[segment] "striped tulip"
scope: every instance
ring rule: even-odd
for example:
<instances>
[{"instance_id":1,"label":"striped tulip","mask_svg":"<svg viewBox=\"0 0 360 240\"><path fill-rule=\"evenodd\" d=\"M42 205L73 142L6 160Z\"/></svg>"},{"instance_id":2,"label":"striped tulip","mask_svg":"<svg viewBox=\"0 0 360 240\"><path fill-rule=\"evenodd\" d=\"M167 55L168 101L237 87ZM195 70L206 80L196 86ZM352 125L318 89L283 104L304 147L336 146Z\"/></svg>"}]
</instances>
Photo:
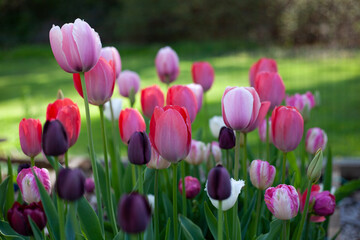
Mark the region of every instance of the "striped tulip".
<instances>
[{"instance_id":1,"label":"striped tulip","mask_svg":"<svg viewBox=\"0 0 360 240\"><path fill-rule=\"evenodd\" d=\"M305 142L306 147L306 151L311 154L315 154L320 147L323 151L325 148L327 143L328 137L327 139L327 134L322 129L318 128L312 128L307 131Z\"/></svg>"},{"instance_id":2,"label":"striped tulip","mask_svg":"<svg viewBox=\"0 0 360 240\"><path fill-rule=\"evenodd\" d=\"M207 160L208 156L208 146L204 143L200 141L192 140L191 143L191 147L190 151L188 155L185 159L186 162L193 165L198 165Z\"/></svg>"},{"instance_id":3,"label":"striped tulip","mask_svg":"<svg viewBox=\"0 0 360 240\"><path fill-rule=\"evenodd\" d=\"M249 170L250 178L252 184L257 188L261 190L265 190L266 189L272 185L276 174L276 168L268 163L267 161L255 160L254 159L251 163Z\"/></svg>"}]
</instances>

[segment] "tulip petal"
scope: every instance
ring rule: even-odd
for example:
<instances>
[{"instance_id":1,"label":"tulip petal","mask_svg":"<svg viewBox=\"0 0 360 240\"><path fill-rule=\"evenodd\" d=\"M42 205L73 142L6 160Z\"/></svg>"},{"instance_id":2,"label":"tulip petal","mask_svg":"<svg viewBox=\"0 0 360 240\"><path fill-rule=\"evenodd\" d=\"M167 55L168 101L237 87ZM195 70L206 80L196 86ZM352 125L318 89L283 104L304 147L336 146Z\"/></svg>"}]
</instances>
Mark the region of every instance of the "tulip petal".
<instances>
[{"instance_id":1,"label":"tulip petal","mask_svg":"<svg viewBox=\"0 0 360 240\"><path fill-rule=\"evenodd\" d=\"M69 24L64 24L61 29L62 34L63 38L62 45L62 49L66 57L68 63L74 70L74 72L82 72L82 66L78 50L72 34L74 26L75 25L71 23Z\"/></svg>"}]
</instances>

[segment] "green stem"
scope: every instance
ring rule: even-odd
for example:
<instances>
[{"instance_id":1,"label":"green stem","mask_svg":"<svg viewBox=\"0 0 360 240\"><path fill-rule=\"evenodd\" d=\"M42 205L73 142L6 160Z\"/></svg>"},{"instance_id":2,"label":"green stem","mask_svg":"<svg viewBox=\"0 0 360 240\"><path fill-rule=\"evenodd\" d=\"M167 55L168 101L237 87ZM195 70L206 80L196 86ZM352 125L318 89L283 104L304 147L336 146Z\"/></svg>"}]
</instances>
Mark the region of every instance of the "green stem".
<instances>
[{"instance_id":1,"label":"green stem","mask_svg":"<svg viewBox=\"0 0 360 240\"><path fill-rule=\"evenodd\" d=\"M256 209L255 222L255 227L254 234L255 232L255 237L257 236L257 232L259 223L259 220L261 207L262 200L261 202L262 196L262 191L263 190L259 189L256 191L258 192L257 197Z\"/></svg>"},{"instance_id":2,"label":"green stem","mask_svg":"<svg viewBox=\"0 0 360 240\"><path fill-rule=\"evenodd\" d=\"M136 168L134 164L130 164L131 166L132 176L132 180L133 188L135 188L136 184Z\"/></svg>"},{"instance_id":3,"label":"green stem","mask_svg":"<svg viewBox=\"0 0 360 240\"><path fill-rule=\"evenodd\" d=\"M306 219L306 223L305 232L304 240L307 240L308 239L308 235L310 222L310 215L308 214Z\"/></svg>"},{"instance_id":4,"label":"green stem","mask_svg":"<svg viewBox=\"0 0 360 240\"><path fill-rule=\"evenodd\" d=\"M159 198L158 191L158 180L159 170L155 169L155 175L154 192L155 210L154 212L155 216L155 239L160 239L159 230L159 209L158 196Z\"/></svg>"},{"instance_id":5,"label":"green stem","mask_svg":"<svg viewBox=\"0 0 360 240\"><path fill-rule=\"evenodd\" d=\"M247 181L247 135L248 134L244 133L244 154L243 156L242 163L243 177L244 181ZM248 189L247 184L246 184L243 191L245 192L244 201L244 208L247 209L248 205Z\"/></svg>"},{"instance_id":6,"label":"green stem","mask_svg":"<svg viewBox=\"0 0 360 240\"><path fill-rule=\"evenodd\" d=\"M223 221L222 214L223 216L222 209L222 202L223 201L219 200L218 213L218 240L222 240L223 238L223 228L222 230L223 225Z\"/></svg>"},{"instance_id":7,"label":"green stem","mask_svg":"<svg viewBox=\"0 0 360 240\"><path fill-rule=\"evenodd\" d=\"M286 232L287 228L287 220L283 220L283 228L282 226L283 230L282 237L283 235L283 240L287 240L287 230Z\"/></svg>"},{"instance_id":8,"label":"green stem","mask_svg":"<svg viewBox=\"0 0 360 240\"><path fill-rule=\"evenodd\" d=\"M230 239L229 228L228 220L227 211L224 211L225 228L226 232L226 239Z\"/></svg>"},{"instance_id":9,"label":"green stem","mask_svg":"<svg viewBox=\"0 0 360 240\"><path fill-rule=\"evenodd\" d=\"M64 218L64 214L63 203L59 196L57 194L57 205L59 220L59 224L60 238L61 240L65 240L65 235ZM55 156L55 165L54 163L56 175L57 177L59 172L58 158L59 157Z\"/></svg>"},{"instance_id":10,"label":"green stem","mask_svg":"<svg viewBox=\"0 0 360 240\"><path fill-rule=\"evenodd\" d=\"M67 169L69 167L68 160L68 151L66 151L65 154L64 158L65 156L65 165Z\"/></svg>"},{"instance_id":11,"label":"green stem","mask_svg":"<svg viewBox=\"0 0 360 240\"><path fill-rule=\"evenodd\" d=\"M81 79L82 88L84 99L85 110L86 114L87 130L88 141L90 153L90 158L93 171L94 178L95 184L95 191L97 200L97 204L98 214L100 224L103 237L105 236L104 233L104 224L102 206L102 202L100 190L100 185L98 172L96 163L94 147L92 132L91 127L91 123L89 107L85 79L84 75L83 76L79 78Z\"/></svg>"},{"instance_id":12,"label":"green stem","mask_svg":"<svg viewBox=\"0 0 360 240\"><path fill-rule=\"evenodd\" d=\"M281 183L285 183L286 169L286 157L287 153L285 152L283 152L283 159L282 170L282 174Z\"/></svg>"},{"instance_id":13,"label":"green stem","mask_svg":"<svg viewBox=\"0 0 360 240\"><path fill-rule=\"evenodd\" d=\"M140 194L143 194L144 193L143 188L143 178L142 169L142 165L138 165L137 167L138 173L139 184L138 189Z\"/></svg>"},{"instance_id":14,"label":"green stem","mask_svg":"<svg viewBox=\"0 0 360 240\"><path fill-rule=\"evenodd\" d=\"M187 214L187 209L186 196L185 179L185 161L183 161L185 160L181 161L181 169L182 185L182 213L186 218Z\"/></svg>"},{"instance_id":15,"label":"green stem","mask_svg":"<svg viewBox=\"0 0 360 240\"><path fill-rule=\"evenodd\" d=\"M269 163L270 161L270 147L269 132L269 116L267 113L266 118L266 154L267 152L266 158Z\"/></svg>"},{"instance_id":16,"label":"green stem","mask_svg":"<svg viewBox=\"0 0 360 240\"><path fill-rule=\"evenodd\" d=\"M35 165L34 157L32 157L30 158L31 162L31 167L34 167Z\"/></svg>"},{"instance_id":17,"label":"green stem","mask_svg":"<svg viewBox=\"0 0 360 240\"><path fill-rule=\"evenodd\" d=\"M226 151L226 166L229 172L230 171L230 167L231 169L230 165L231 167L230 162L229 153L229 149L224 150Z\"/></svg>"},{"instance_id":18,"label":"green stem","mask_svg":"<svg viewBox=\"0 0 360 240\"><path fill-rule=\"evenodd\" d=\"M240 131L236 131L236 137L235 152L234 175L234 179L237 180L238 180L239 169L239 165L240 147ZM232 239L238 239L237 236L237 228L236 226L238 214L238 205L237 201L236 201L233 208L233 228Z\"/></svg>"},{"instance_id":19,"label":"green stem","mask_svg":"<svg viewBox=\"0 0 360 240\"><path fill-rule=\"evenodd\" d=\"M309 180L307 191L307 195L305 204L304 209L302 214L300 223L297 234L296 239L296 240L300 240L302 233L303 228L307 215L309 203L309 201L311 193L312 182Z\"/></svg>"},{"instance_id":20,"label":"green stem","mask_svg":"<svg viewBox=\"0 0 360 240\"><path fill-rule=\"evenodd\" d=\"M178 221L177 204L177 163L173 163L172 165L173 171L173 216L174 234L174 240L177 240L178 238Z\"/></svg>"}]
</instances>

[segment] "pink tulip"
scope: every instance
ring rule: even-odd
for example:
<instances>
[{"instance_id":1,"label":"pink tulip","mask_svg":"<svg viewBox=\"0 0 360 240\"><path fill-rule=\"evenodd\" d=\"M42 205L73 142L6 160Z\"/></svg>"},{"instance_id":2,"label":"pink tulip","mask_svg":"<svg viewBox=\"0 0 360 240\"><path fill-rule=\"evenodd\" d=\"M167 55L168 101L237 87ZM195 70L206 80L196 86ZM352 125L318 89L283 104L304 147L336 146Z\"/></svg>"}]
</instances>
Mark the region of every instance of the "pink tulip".
<instances>
[{"instance_id":1,"label":"pink tulip","mask_svg":"<svg viewBox=\"0 0 360 240\"><path fill-rule=\"evenodd\" d=\"M199 84L195 84L194 83L186 85L186 86L190 88L194 94L197 100L197 113L201 110L202 106L203 98L203 89L201 85Z\"/></svg>"},{"instance_id":2,"label":"pink tulip","mask_svg":"<svg viewBox=\"0 0 360 240\"><path fill-rule=\"evenodd\" d=\"M61 28L58 26L53 26L49 32L50 44L55 58L62 69L67 72L72 73L86 72L90 70L95 66L99 59L102 45L98 34L85 21L78 19L73 23L64 24Z\"/></svg>"},{"instance_id":3,"label":"pink tulip","mask_svg":"<svg viewBox=\"0 0 360 240\"><path fill-rule=\"evenodd\" d=\"M150 121L150 132L149 136L152 145L155 149L162 157L168 161L173 162L178 162L183 159L189 154L191 143L191 124L189 116L186 109L184 107L176 106L166 106L162 108L156 106L154 112Z\"/></svg>"},{"instance_id":4,"label":"pink tulip","mask_svg":"<svg viewBox=\"0 0 360 240\"><path fill-rule=\"evenodd\" d=\"M206 62L194 62L191 69L192 73L193 82L202 86L204 92L208 91L211 87L214 81L214 70L210 63Z\"/></svg>"},{"instance_id":5,"label":"pink tulip","mask_svg":"<svg viewBox=\"0 0 360 240\"><path fill-rule=\"evenodd\" d=\"M127 70L124 70L120 75L117 81L118 83L120 95L121 95L124 97L129 97L130 95L130 91L133 90L134 92L134 94L138 92L140 85L140 79L139 75L135 72Z\"/></svg>"},{"instance_id":6,"label":"pink tulip","mask_svg":"<svg viewBox=\"0 0 360 240\"><path fill-rule=\"evenodd\" d=\"M266 132L267 128L266 123L266 119L263 119L263 120L259 126L258 129L259 136L262 142L266 142ZM272 143L273 141L272 142L271 127L271 118L269 118L269 128L268 132L269 138L269 142Z\"/></svg>"},{"instance_id":7,"label":"pink tulip","mask_svg":"<svg viewBox=\"0 0 360 240\"><path fill-rule=\"evenodd\" d=\"M134 132L142 132L146 131L146 127L145 122L142 116L138 110L130 108L126 108L120 112L119 121L119 129L121 138L123 142L127 145L130 138Z\"/></svg>"},{"instance_id":8,"label":"pink tulip","mask_svg":"<svg viewBox=\"0 0 360 240\"><path fill-rule=\"evenodd\" d=\"M117 79L120 74L121 70L121 60L120 55L116 48L114 47L103 47L101 51L101 56L106 59L109 63L111 60L114 64L115 66L116 76Z\"/></svg>"},{"instance_id":9,"label":"pink tulip","mask_svg":"<svg viewBox=\"0 0 360 240\"><path fill-rule=\"evenodd\" d=\"M40 120L36 119L26 119L24 118L20 121L19 126L19 133L20 143L22 150L24 154L30 157L34 157L40 153L42 149L41 144L42 130L42 126Z\"/></svg>"},{"instance_id":10,"label":"pink tulip","mask_svg":"<svg viewBox=\"0 0 360 240\"><path fill-rule=\"evenodd\" d=\"M271 187L266 189L264 198L267 207L274 216L279 219L284 220L289 220L293 218L297 215L299 208L299 197L297 192L293 186L284 184L281 184L276 187Z\"/></svg>"},{"instance_id":11,"label":"pink tulip","mask_svg":"<svg viewBox=\"0 0 360 240\"><path fill-rule=\"evenodd\" d=\"M275 177L276 172L276 168L268 163L267 161L255 160L254 159L251 163L249 170L250 178L252 184L257 188L261 190L265 190L266 189L272 185Z\"/></svg>"},{"instance_id":12,"label":"pink tulip","mask_svg":"<svg viewBox=\"0 0 360 240\"><path fill-rule=\"evenodd\" d=\"M87 91L88 99L88 103L99 106L104 105L108 101L109 101L113 93L115 81L115 69L112 61L108 62L101 56L94 68L84 74ZM73 77L75 89L77 90L81 97L83 97L82 85L81 83L80 74L76 73L72 75Z\"/></svg>"},{"instance_id":13,"label":"pink tulip","mask_svg":"<svg viewBox=\"0 0 360 240\"><path fill-rule=\"evenodd\" d=\"M280 105L283 100L285 96L285 86L280 76L277 72L262 72L258 74L257 75L255 81L255 88L257 92L259 95L261 101L271 101L270 110L274 109L274 107Z\"/></svg>"},{"instance_id":14,"label":"pink tulip","mask_svg":"<svg viewBox=\"0 0 360 240\"><path fill-rule=\"evenodd\" d=\"M277 65L276 61L272 59L262 58L255 63L251 66L249 73L249 79L250 85L251 87L255 87L255 81L257 74L261 73L262 72L277 72Z\"/></svg>"},{"instance_id":15,"label":"pink tulip","mask_svg":"<svg viewBox=\"0 0 360 240\"><path fill-rule=\"evenodd\" d=\"M157 169L165 169L169 167L170 167L171 163L160 156L158 152L152 147L151 148L151 158L149 162L148 161L147 166L148 168Z\"/></svg>"},{"instance_id":16,"label":"pink tulip","mask_svg":"<svg viewBox=\"0 0 360 240\"><path fill-rule=\"evenodd\" d=\"M201 185L198 179L194 177L190 176L186 176L185 179L185 186L186 198L190 199L194 198L199 194L201 189ZM181 178L178 185L179 191L182 195L183 191L183 187L182 180Z\"/></svg>"},{"instance_id":17,"label":"pink tulip","mask_svg":"<svg viewBox=\"0 0 360 240\"><path fill-rule=\"evenodd\" d=\"M159 107L163 107L164 105L164 95L159 86L155 85L148 87L141 90L141 105L143 113L146 117L151 118L152 115L155 107L157 106Z\"/></svg>"},{"instance_id":18,"label":"pink tulip","mask_svg":"<svg viewBox=\"0 0 360 240\"><path fill-rule=\"evenodd\" d=\"M287 96L285 100L287 106L293 106L297 108L299 112L303 115L304 119L304 120L308 120L308 119L310 116L310 110L316 106L315 98L312 93L308 91L304 94L302 94L296 93L295 95L291 96Z\"/></svg>"},{"instance_id":19,"label":"pink tulip","mask_svg":"<svg viewBox=\"0 0 360 240\"><path fill-rule=\"evenodd\" d=\"M175 81L179 74L179 59L175 51L170 47L164 47L159 50L156 56L155 62L157 73L161 81L168 84L174 81Z\"/></svg>"},{"instance_id":20,"label":"pink tulip","mask_svg":"<svg viewBox=\"0 0 360 240\"><path fill-rule=\"evenodd\" d=\"M167 106L168 105L175 105L186 108L192 123L195 120L197 112L198 107L197 106L197 100L195 95L191 89L189 87L180 85L174 85L168 89L166 101Z\"/></svg>"},{"instance_id":21,"label":"pink tulip","mask_svg":"<svg viewBox=\"0 0 360 240\"><path fill-rule=\"evenodd\" d=\"M305 143L306 147L306 151L311 154L315 154L318 149L320 148L323 150L325 149L327 142L328 139L326 133L322 129L318 128L312 128L307 131Z\"/></svg>"},{"instance_id":22,"label":"pink tulip","mask_svg":"<svg viewBox=\"0 0 360 240\"><path fill-rule=\"evenodd\" d=\"M198 165L207 160L209 152L208 146L204 143L200 141L192 140L191 143L191 147L190 151L188 155L185 159L186 162L193 165Z\"/></svg>"},{"instance_id":23,"label":"pink tulip","mask_svg":"<svg viewBox=\"0 0 360 240\"><path fill-rule=\"evenodd\" d=\"M274 145L280 150L284 152L289 152L295 150L299 144L301 140L303 135L304 125L304 121L301 115L295 107L285 106L281 106L275 108L272 114L271 119L271 132Z\"/></svg>"},{"instance_id":24,"label":"pink tulip","mask_svg":"<svg viewBox=\"0 0 360 240\"><path fill-rule=\"evenodd\" d=\"M221 149L218 142L214 141L209 144L211 146L208 149L208 154L207 154L208 156L212 155L216 163L221 163L222 161L222 154Z\"/></svg>"},{"instance_id":25,"label":"pink tulip","mask_svg":"<svg viewBox=\"0 0 360 240\"><path fill-rule=\"evenodd\" d=\"M314 213L319 216L328 216L333 214L335 210L336 205L335 196L333 195L328 191L324 191L316 195L315 196L315 203L313 207Z\"/></svg>"}]
</instances>

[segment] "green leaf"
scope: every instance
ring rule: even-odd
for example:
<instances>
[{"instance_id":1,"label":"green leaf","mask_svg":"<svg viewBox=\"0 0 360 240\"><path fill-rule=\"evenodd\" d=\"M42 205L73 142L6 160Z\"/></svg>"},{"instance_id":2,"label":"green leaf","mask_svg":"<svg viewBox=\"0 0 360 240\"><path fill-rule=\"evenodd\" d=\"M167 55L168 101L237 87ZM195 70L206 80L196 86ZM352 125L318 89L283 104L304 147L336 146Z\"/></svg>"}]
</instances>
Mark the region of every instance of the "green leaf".
<instances>
[{"instance_id":1,"label":"green leaf","mask_svg":"<svg viewBox=\"0 0 360 240\"><path fill-rule=\"evenodd\" d=\"M287 153L287 160L290 166L291 171L295 173L295 188L296 188L300 187L301 181L301 172L296 161L296 157L293 151Z\"/></svg>"},{"instance_id":2,"label":"green leaf","mask_svg":"<svg viewBox=\"0 0 360 240\"><path fill-rule=\"evenodd\" d=\"M144 235L144 238L142 239L146 240L150 240L154 239L153 226L153 221L150 221L150 225L146 228Z\"/></svg>"},{"instance_id":3,"label":"green leaf","mask_svg":"<svg viewBox=\"0 0 360 240\"><path fill-rule=\"evenodd\" d=\"M128 165L125 169L125 172L122 184L123 184L122 188L126 194L127 193L128 193L132 191L132 185L133 187L132 180L132 176L131 167L129 163Z\"/></svg>"},{"instance_id":4,"label":"green leaf","mask_svg":"<svg viewBox=\"0 0 360 240\"><path fill-rule=\"evenodd\" d=\"M327 156L327 160L325 169L324 178L324 191L329 191L331 190L332 180L332 154L330 146L328 146Z\"/></svg>"},{"instance_id":5,"label":"green leaf","mask_svg":"<svg viewBox=\"0 0 360 240\"><path fill-rule=\"evenodd\" d=\"M42 240L44 239L43 236L42 232L40 230L36 224L31 218L29 214L28 216L28 218L32 231L33 231L34 237L37 240Z\"/></svg>"},{"instance_id":6,"label":"green leaf","mask_svg":"<svg viewBox=\"0 0 360 240\"><path fill-rule=\"evenodd\" d=\"M65 231L66 239L69 240L75 240L76 238L76 234L81 232L79 228L78 223L76 216L77 208L77 202L70 202L68 205L68 209L66 219L65 227Z\"/></svg>"},{"instance_id":7,"label":"green leaf","mask_svg":"<svg viewBox=\"0 0 360 240\"><path fill-rule=\"evenodd\" d=\"M342 229L341 227L336 234L330 239L332 240L336 240L340 233L341 233Z\"/></svg>"},{"instance_id":8,"label":"green leaf","mask_svg":"<svg viewBox=\"0 0 360 240\"><path fill-rule=\"evenodd\" d=\"M24 240L28 240L29 238L30 237L26 237L19 234L12 229L8 222L2 221L0 221L0 234L6 237L6 239Z\"/></svg>"},{"instance_id":9,"label":"green leaf","mask_svg":"<svg viewBox=\"0 0 360 240\"><path fill-rule=\"evenodd\" d=\"M7 194L0 194L0 214L5 218L4 206ZM9 177L7 177L0 185L0 193L6 193L8 188Z\"/></svg>"},{"instance_id":10,"label":"green leaf","mask_svg":"<svg viewBox=\"0 0 360 240\"><path fill-rule=\"evenodd\" d=\"M90 240L98 240L103 239L102 233L101 232L101 228L98 217L88 202L83 196L78 202L78 206L77 211L82 227L87 239Z\"/></svg>"},{"instance_id":11,"label":"green leaf","mask_svg":"<svg viewBox=\"0 0 360 240\"><path fill-rule=\"evenodd\" d=\"M270 223L270 230L269 232L265 234L261 234L257 239L258 240L267 240L278 239L278 238L280 235L280 233L282 225L282 220L276 219Z\"/></svg>"},{"instance_id":12,"label":"green leaf","mask_svg":"<svg viewBox=\"0 0 360 240\"><path fill-rule=\"evenodd\" d=\"M146 176L144 178L144 192L147 193L148 193L151 186L153 186L153 184L152 184L154 180L155 173L155 169L146 168L145 170L145 174L144 173L144 172L142 173Z\"/></svg>"},{"instance_id":13,"label":"green leaf","mask_svg":"<svg viewBox=\"0 0 360 240\"><path fill-rule=\"evenodd\" d=\"M184 234L187 240L188 239L193 240L204 239L201 229L189 219L184 216L180 214L179 216L179 220Z\"/></svg>"},{"instance_id":14,"label":"green leaf","mask_svg":"<svg viewBox=\"0 0 360 240\"><path fill-rule=\"evenodd\" d=\"M172 204L167 195L165 194L167 193L162 193L163 207L164 205L165 211L166 216L172 219L173 215L172 208Z\"/></svg>"},{"instance_id":15,"label":"green leaf","mask_svg":"<svg viewBox=\"0 0 360 240\"><path fill-rule=\"evenodd\" d=\"M253 213L256 201L257 195L258 194L254 194L253 198L249 207L243 216L242 215L241 222L241 229L243 229L242 232L242 239L245 239L246 233L249 227L249 225L251 221L251 214Z\"/></svg>"},{"instance_id":16,"label":"green leaf","mask_svg":"<svg viewBox=\"0 0 360 240\"><path fill-rule=\"evenodd\" d=\"M344 198L350 195L359 189L360 189L360 179L356 179L358 180L353 180L348 182L342 186L337 189L335 193L336 203L337 203L343 199Z\"/></svg>"},{"instance_id":17,"label":"green leaf","mask_svg":"<svg viewBox=\"0 0 360 240\"><path fill-rule=\"evenodd\" d=\"M7 211L11 208L14 202L14 188L13 177L13 173L11 161L9 157L8 158L7 164L8 166L8 174L9 178L7 191L6 194L5 204L4 211L4 215L6 215ZM5 217L6 220L7 218L7 216L3 216Z\"/></svg>"},{"instance_id":18,"label":"green leaf","mask_svg":"<svg viewBox=\"0 0 360 240\"><path fill-rule=\"evenodd\" d=\"M124 238L124 232L123 231L119 231L115 237L114 236L113 240L123 240Z\"/></svg>"},{"instance_id":19,"label":"green leaf","mask_svg":"<svg viewBox=\"0 0 360 240\"><path fill-rule=\"evenodd\" d=\"M169 239L170 227L170 219L169 217L166 225L165 238L163 239L167 239L165 240Z\"/></svg>"},{"instance_id":20,"label":"green leaf","mask_svg":"<svg viewBox=\"0 0 360 240\"><path fill-rule=\"evenodd\" d=\"M218 233L217 224L217 220L215 216L213 214L209 207L207 202L204 202L204 209L206 221L209 228L215 240L217 240Z\"/></svg>"},{"instance_id":21,"label":"green leaf","mask_svg":"<svg viewBox=\"0 0 360 240\"><path fill-rule=\"evenodd\" d=\"M53 156L46 156L47 159L50 164L53 168L54 169L56 169L55 164L58 164L59 167L58 168L60 169L64 167L57 161L55 159Z\"/></svg>"}]
</instances>

